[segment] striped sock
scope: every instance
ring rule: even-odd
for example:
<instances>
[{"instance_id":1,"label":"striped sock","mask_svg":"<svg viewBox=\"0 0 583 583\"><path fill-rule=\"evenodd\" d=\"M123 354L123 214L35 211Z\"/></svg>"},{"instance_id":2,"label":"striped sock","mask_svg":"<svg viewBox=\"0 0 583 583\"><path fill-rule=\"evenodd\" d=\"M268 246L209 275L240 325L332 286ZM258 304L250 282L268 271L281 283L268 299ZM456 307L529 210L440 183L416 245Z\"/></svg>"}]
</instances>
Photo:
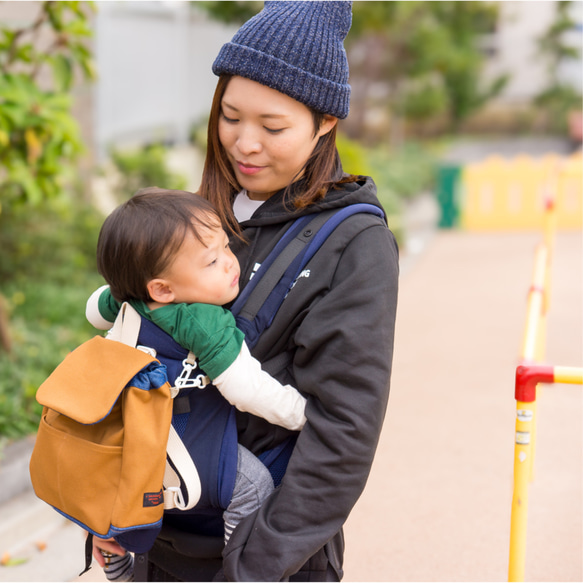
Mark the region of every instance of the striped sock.
<instances>
[{"instance_id":1,"label":"striped sock","mask_svg":"<svg viewBox=\"0 0 583 583\"><path fill-rule=\"evenodd\" d=\"M230 537L234 530L236 526L225 522L224 525L224 533L225 533L224 537L225 545L227 544L230 538Z\"/></svg>"},{"instance_id":2,"label":"striped sock","mask_svg":"<svg viewBox=\"0 0 583 583\"><path fill-rule=\"evenodd\" d=\"M101 552L105 559L105 564L104 571L108 580L118 583L125 582L130 582L134 580L133 573L133 566L134 560L131 553L127 552L122 556L116 555L102 550Z\"/></svg>"}]
</instances>

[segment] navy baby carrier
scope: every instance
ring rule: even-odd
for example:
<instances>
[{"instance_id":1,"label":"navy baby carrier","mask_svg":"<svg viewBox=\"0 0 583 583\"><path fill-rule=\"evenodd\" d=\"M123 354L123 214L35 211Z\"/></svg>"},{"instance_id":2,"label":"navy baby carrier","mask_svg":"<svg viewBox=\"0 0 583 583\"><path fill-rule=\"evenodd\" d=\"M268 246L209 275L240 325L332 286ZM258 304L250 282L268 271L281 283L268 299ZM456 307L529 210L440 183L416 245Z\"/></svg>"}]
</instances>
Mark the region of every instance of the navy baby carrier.
<instances>
[{"instance_id":1,"label":"navy baby carrier","mask_svg":"<svg viewBox=\"0 0 583 583\"><path fill-rule=\"evenodd\" d=\"M203 389L195 388L181 391L174 403L172 424L189 451L201 478L202 490L200 501L189 511L170 510L165 512L164 524L177 526L183 530L201 535L200 546L205 549L203 538L216 537L217 544L222 544L222 511L229 505L235 481L237 465L237 431L235 410L211 384ZM358 204L304 216L296 219L262 263L231 308L238 327L245 333L245 340L250 349L255 346L262 332L270 326L278 310L303 269L327 238L341 222L351 215L364 212L384 217L384 213L380 208L370 204ZM156 350L156 357L168 368L168 378L172 384L181 373L188 351L150 321L143 318L138 343ZM270 472L277 487L282 480L297 437L293 436L259 456ZM139 553L152 544L152 535L158 532L137 531L116 538L124 547ZM149 557L142 555L136 566L147 564ZM205 374L199 369L194 374Z\"/></svg>"}]
</instances>

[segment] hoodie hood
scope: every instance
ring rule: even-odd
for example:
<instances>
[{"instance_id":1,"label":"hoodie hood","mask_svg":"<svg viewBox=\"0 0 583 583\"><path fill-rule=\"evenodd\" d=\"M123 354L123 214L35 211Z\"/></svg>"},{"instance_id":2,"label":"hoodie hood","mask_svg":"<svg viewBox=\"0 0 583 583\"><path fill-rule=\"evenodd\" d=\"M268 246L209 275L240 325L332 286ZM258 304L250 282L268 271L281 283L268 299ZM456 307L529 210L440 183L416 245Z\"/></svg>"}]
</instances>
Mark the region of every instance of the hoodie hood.
<instances>
[{"instance_id":1,"label":"hoodie hood","mask_svg":"<svg viewBox=\"0 0 583 583\"><path fill-rule=\"evenodd\" d=\"M294 193L300 191L304 185L304 181L300 180L288 192L287 197L284 189L271 196L265 203L261 205L250 219L241 223L242 228L272 225L288 222L299 217L330 209L341 208L360 203L368 203L382 208L377 196L376 186L371 177L361 176L354 182L339 184L331 189L324 198L307 207L298 210L293 208Z\"/></svg>"}]
</instances>

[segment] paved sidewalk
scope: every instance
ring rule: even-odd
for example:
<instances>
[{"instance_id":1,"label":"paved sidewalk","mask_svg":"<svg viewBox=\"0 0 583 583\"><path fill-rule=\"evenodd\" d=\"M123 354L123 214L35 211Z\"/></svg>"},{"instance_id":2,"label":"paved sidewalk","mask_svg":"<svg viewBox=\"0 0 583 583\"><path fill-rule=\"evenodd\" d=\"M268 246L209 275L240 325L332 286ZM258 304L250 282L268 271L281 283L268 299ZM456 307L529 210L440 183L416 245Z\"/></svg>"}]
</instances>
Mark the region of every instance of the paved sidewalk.
<instances>
[{"instance_id":1,"label":"paved sidewalk","mask_svg":"<svg viewBox=\"0 0 583 583\"><path fill-rule=\"evenodd\" d=\"M393 380L387 419L368 486L347 523L346 581L505 581L507 577L508 545L513 462L515 404L512 383L522 340L527 294L531 279L537 233L482 234L419 228L409 252L403 258ZM582 433L583 391L578 386L555 386L543 389L539 402L538 445L535 482L531 485L526 579L530 581L582 581ZM83 565L83 536L80 530L62 520L28 490L0 505L0 553L29 559L22 565L0 568L0 581L74 581ZM549 363L582 366L583 279L582 233L558 233L553 273L553 290L549 321L547 354ZM101 570L96 566L81 580L105 581ZM419 202L431 216L427 200Z\"/></svg>"},{"instance_id":2,"label":"paved sidewalk","mask_svg":"<svg viewBox=\"0 0 583 583\"><path fill-rule=\"evenodd\" d=\"M531 281L535 246L541 237L535 233L513 233L485 234L441 230L401 280L393 379L387 418L370 480L346 526L345 581L507 581L510 513L512 492L515 412L514 375L522 343L527 294ZM530 488L526 575L528 581L582 581L582 436L583 390L577 385L544 387L538 400L538 438L535 479ZM568 366L583 366L582 233L558 233L553 271L553 287L548 326L547 363Z\"/></svg>"}]
</instances>

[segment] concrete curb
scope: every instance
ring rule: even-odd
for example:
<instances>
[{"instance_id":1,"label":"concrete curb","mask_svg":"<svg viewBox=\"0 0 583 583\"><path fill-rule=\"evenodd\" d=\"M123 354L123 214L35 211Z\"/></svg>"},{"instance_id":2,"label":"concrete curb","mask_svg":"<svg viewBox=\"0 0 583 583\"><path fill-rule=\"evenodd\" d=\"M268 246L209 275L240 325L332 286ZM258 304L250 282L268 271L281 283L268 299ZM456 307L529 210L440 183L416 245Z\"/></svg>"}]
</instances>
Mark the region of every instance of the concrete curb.
<instances>
[{"instance_id":1,"label":"concrete curb","mask_svg":"<svg viewBox=\"0 0 583 583\"><path fill-rule=\"evenodd\" d=\"M0 505L19 495L28 490L32 489L29 473L29 466L30 458L35 442L35 436L33 435L7 445L0 452L0 484L2 484L2 488L0 488Z\"/></svg>"}]
</instances>

